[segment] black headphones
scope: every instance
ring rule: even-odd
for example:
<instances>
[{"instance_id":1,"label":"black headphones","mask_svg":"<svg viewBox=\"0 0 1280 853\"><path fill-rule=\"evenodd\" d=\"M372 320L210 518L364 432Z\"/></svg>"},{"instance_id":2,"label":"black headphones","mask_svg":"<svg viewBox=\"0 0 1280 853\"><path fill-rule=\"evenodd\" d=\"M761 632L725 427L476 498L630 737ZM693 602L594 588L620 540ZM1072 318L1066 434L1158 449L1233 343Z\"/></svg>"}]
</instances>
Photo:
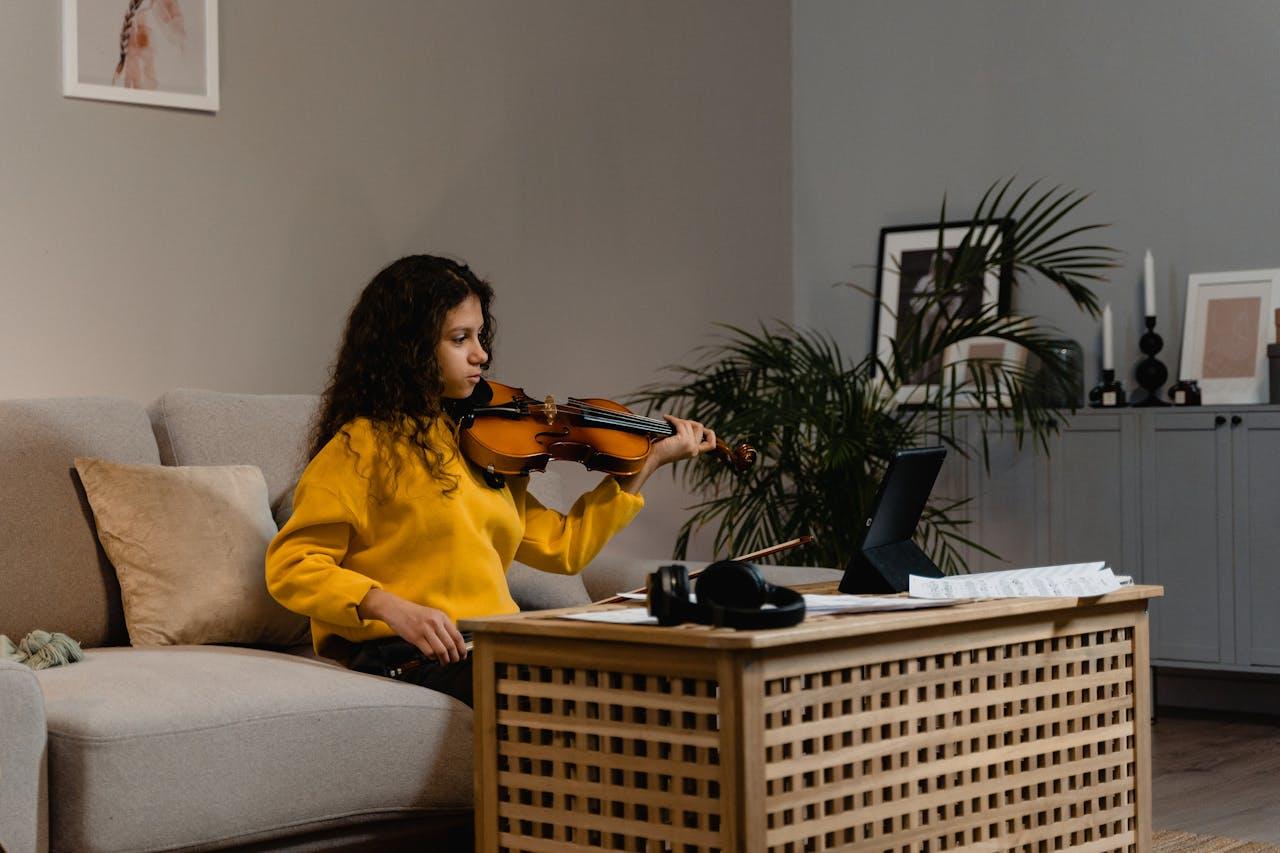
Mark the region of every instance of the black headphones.
<instances>
[{"instance_id":1,"label":"black headphones","mask_svg":"<svg viewBox=\"0 0 1280 853\"><path fill-rule=\"evenodd\" d=\"M805 608L803 597L793 590L766 583L757 566L748 562L722 560L710 564L697 578L694 589L696 602L690 600L690 583L688 569L682 565L665 565L650 575L647 600L649 613L657 618L660 625L668 626L688 622L743 629L767 629L793 626L804 620ZM774 605L773 609L761 609L766 604Z\"/></svg>"}]
</instances>

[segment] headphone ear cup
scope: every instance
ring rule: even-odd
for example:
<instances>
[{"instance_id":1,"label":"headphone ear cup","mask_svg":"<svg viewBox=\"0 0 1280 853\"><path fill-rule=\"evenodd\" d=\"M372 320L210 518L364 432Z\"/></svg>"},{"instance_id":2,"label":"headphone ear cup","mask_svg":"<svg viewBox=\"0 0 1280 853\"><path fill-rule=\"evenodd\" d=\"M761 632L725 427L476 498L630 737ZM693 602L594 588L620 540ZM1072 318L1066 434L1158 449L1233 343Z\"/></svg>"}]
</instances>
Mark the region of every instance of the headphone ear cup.
<instances>
[{"instance_id":1,"label":"headphone ear cup","mask_svg":"<svg viewBox=\"0 0 1280 853\"><path fill-rule=\"evenodd\" d=\"M728 608L748 610L757 609L766 602L767 586L756 566L750 563L730 560L721 560L708 565L698 577L695 586L697 599L700 604L712 604Z\"/></svg>"},{"instance_id":2,"label":"headphone ear cup","mask_svg":"<svg viewBox=\"0 0 1280 853\"><path fill-rule=\"evenodd\" d=\"M660 625L666 626L677 625L687 620L690 608L689 597L690 583L686 566L673 564L661 567L649 577L647 604L649 613L657 618Z\"/></svg>"}]
</instances>

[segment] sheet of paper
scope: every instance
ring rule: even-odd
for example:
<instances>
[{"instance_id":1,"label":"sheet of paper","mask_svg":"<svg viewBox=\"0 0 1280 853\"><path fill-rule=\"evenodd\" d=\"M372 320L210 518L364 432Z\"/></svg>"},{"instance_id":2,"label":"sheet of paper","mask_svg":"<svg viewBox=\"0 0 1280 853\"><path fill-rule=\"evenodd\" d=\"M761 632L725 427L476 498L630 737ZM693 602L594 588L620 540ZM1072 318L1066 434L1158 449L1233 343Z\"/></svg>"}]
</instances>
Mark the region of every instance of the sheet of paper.
<instances>
[{"instance_id":1,"label":"sheet of paper","mask_svg":"<svg viewBox=\"0 0 1280 853\"><path fill-rule=\"evenodd\" d=\"M1116 591L1123 583L1103 562L1095 562L1030 568L936 578L910 577L909 594L914 598L939 600L965 598L1039 597L1090 597Z\"/></svg>"},{"instance_id":2,"label":"sheet of paper","mask_svg":"<svg viewBox=\"0 0 1280 853\"><path fill-rule=\"evenodd\" d=\"M644 608L632 607L604 610L584 611L575 613L559 614L560 618L602 623L640 625L654 625L659 624L657 618L649 615Z\"/></svg>"},{"instance_id":3,"label":"sheet of paper","mask_svg":"<svg viewBox=\"0 0 1280 853\"><path fill-rule=\"evenodd\" d=\"M804 594L807 615L917 609L946 606L956 603L951 599L932 599L893 597L881 597L835 594L828 595L818 594ZM623 593L619 596L633 600L644 600L646 595L640 594ZM584 618L584 614L570 614L565 618ZM592 617L589 621L614 621L616 620ZM624 622L617 620L621 624L646 624L641 622ZM773 605L767 604L762 609L773 609ZM693 602L697 600L692 594L689 601Z\"/></svg>"},{"instance_id":4,"label":"sheet of paper","mask_svg":"<svg viewBox=\"0 0 1280 853\"><path fill-rule=\"evenodd\" d=\"M805 594L806 613L812 615L840 613L919 609L952 605L956 602L952 600L932 600L897 597L879 597L835 594L831 595L813 594Z\"/></svg>"}]
</instances>

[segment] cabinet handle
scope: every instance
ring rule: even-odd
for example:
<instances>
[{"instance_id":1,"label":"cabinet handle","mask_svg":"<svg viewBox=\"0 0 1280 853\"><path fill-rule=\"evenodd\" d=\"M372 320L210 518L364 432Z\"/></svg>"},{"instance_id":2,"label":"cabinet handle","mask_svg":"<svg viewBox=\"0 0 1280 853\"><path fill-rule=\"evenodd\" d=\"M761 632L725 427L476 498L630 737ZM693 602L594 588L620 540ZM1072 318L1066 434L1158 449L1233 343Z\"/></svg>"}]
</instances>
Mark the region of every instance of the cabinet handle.
<instances>
[{"instance_id":1,"label":"cabinet handle","mask_svg":"<svg viewBox=\"0 0 1280 853\"><path fill-rule=\"evenodd\" d=\"M1239 414L1231 416L1231 422L1233 426L1239 426L1242 422L1242 418Z\"/></svg>"},{"instance_id":2,"label":"cabinet handle","mask_svg":"<svg viewBox=\"0 0 1280 853\"><path fill-rule=\"evenodd\" d=\"M1217 415L1214 420L1215 426L1220 426L1226 424L1226 417L1222 415Z\"/></svg>"}]
</instances>

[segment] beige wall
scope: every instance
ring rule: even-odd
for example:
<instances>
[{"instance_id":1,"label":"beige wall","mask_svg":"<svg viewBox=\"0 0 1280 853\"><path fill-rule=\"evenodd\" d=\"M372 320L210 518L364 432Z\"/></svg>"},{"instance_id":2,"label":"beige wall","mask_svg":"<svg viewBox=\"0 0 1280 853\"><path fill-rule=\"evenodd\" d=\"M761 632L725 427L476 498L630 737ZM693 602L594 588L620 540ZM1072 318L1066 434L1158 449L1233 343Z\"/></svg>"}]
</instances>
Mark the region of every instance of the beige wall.
<instances>
[{"instance_id":1,"label":"beige wall","mask_svg":"<svg viewBox=\"0 0 1280 853\"><path fill-rule=\"evenodd\" d=\"M510 0L506 2L223 0L220 6L222 110L215 115L62 98L59 73L60 4L0 0L0 397L108 394L144 401L177 386L253 392L315 392L321 387L347 308L373 271L402 254L430 250L464 257L498 289L499 340L495 376L535 393L623 396L708 337L712 323L790 317L790 12L780 0ZM670 540L686 498L664 476L650 491L650 507L620 544Z\"/></svg>"}]
</instances>

